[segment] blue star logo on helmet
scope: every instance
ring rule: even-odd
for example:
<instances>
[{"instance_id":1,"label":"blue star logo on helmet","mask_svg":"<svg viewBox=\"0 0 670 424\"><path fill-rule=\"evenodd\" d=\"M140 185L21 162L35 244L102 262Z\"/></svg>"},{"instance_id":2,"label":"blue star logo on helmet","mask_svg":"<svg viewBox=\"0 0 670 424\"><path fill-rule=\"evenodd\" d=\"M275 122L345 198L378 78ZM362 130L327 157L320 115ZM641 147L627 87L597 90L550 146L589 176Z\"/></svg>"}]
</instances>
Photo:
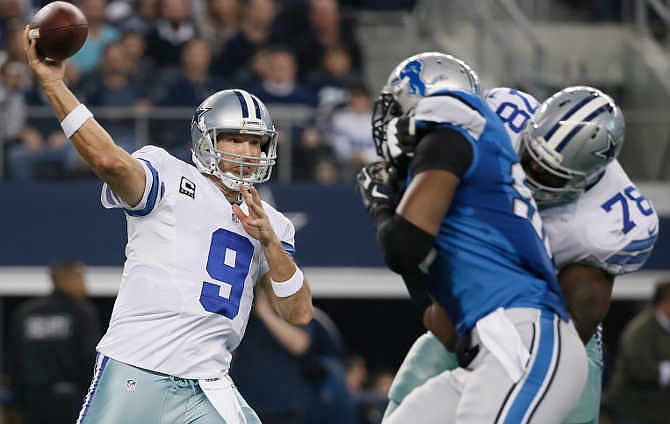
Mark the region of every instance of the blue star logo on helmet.
<instances>
[{"instance_id":1,"label":"blue star logo on helmet","mask_svg":"<svg viewBox=\"0 0 670 424\"><path fill-rule=\"evenodd\" d=\"M612 159L616 156L617 152L617 145L614 141L613 137L608 134L607 141L607 146L600 150L592 152L594 155L605 159Z\"/></svg>"},{"instance_id":2,"label":"blue star logo on helmet","mask_svg":"<svg viewBox=\"0 0 670 424\"><path fill-rule=\"evenodd\" d=\"M409 81L408 80L409 87L409 93L414 95L418 95L425 96L426 87L424 83L421 78L421 73L423 66L422 62L419 60L412 60L406 64L404 68L400 71L399 76L399 80L401 81L408 77Z\"/></svg>"},{"instance_id":3,"label":"blue star logo on helmet","mask_svg":"<svg viewBox=\"0 0 670 424\"><path fill-rule=\"evenodd\" d=\"M204 116L204 115L212 109L211 107L204 107L197 109L194 114L191 125L192 126L196 125L200 128L204 128L204 122L203 124Z\"/></svg>"}]
</instances>

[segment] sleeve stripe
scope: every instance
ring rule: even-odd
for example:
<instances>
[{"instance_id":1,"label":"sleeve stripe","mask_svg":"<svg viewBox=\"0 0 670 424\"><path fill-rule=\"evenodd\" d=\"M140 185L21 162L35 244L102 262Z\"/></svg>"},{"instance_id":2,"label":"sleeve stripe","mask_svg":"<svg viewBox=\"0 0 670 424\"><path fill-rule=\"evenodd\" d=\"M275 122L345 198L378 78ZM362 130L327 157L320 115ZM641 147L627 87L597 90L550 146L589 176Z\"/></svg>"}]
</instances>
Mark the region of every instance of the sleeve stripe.
<instances>
[{"instance_id":1,"label":"sleeve stripe","mask_svg":"<svg viewBox=\"0 0 670 424\"><path fill-rule=\"evenodd\" d=\"M637 240L630 243L621 250L628 252L636 252L640 250L645 250L653 247L657 239L657 235L653 236L643 240Z\"/></svg>"},{"instance_id":2,"label":"sleeve stripe","mask_svg":"<svg viewBox=\"0 0 670 424\"><path fill-rule=\"evenodd\" d=\"M295 256L295 247L288 243L283 241L281 241L281 244L282 246L291 257L294 258Z\"/></svg>"},{"instance_id":3,"label":"sleeve stripe","mask_svg":"<svg viewBox=\"0 0 670 424\"><path fill-rule=\"evenodd\" d=\"M647 260L651 253L651 250L638 255L614 255L608 258L606 262L609 264L620 265L639 264L643 264Z\"/></svg>"},{"instance_id":4,"label":"sleeve stripe","mask_svg":"<svg viewBox=\"0 0 670 424\"><path fill-rule=\"evenodd\" d=\"M126 209L126 213L131 216L144 216L150 213L153 209L155 205L158 196L159 188L159 178L157 170L152 166L150 162L144 159L141 159L146 165L149 169L153 177L152 183L149 195L147 201L146 205L143 209L139 210L130 210Z\"/></svg>"}]
</instances>

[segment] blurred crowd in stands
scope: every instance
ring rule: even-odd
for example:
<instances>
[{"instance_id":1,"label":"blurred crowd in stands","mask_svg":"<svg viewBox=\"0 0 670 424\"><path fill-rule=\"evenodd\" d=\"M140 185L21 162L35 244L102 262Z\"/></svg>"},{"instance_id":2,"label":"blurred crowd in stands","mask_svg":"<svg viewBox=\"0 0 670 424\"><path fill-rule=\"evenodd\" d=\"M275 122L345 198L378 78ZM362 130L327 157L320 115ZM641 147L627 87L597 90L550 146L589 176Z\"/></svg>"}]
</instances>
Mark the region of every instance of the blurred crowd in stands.
<instances>
[{"instance_id":1,"label":"blurred crowd in stands","mask_svg":"<svg viewBox=\"0 0 670 424\"><path fill-rule=\"evenodd\" d=\"M97 118L119 145L130 151L146 143L164 147L180 158L190 160L190 119L193 109L213 91L230 88L243 88L259 96L270 108L281 132L280 157L289 157L289 166L278 167L283 180L308 180L328 184L351 177L353 170L375 156L370 133L371 94L362 80L363 66L361 47L355 36L355 22L342 11L343 6L335 0L109 0L81 0L76 3L88 18L89 32L84 47L67 62L66 81L79 98L93 110ZM91 175L65 138L54 115L47 108L43 94L35 88L23 53L22 32L34 11L46 4L47 0L0 0L0 59L2 77L0 87L0 138L4 160L3 179L32 179L86 177ZM395 8L411 5L410 0L356 2L365 6Z\"/></svg>"}]
</instances>

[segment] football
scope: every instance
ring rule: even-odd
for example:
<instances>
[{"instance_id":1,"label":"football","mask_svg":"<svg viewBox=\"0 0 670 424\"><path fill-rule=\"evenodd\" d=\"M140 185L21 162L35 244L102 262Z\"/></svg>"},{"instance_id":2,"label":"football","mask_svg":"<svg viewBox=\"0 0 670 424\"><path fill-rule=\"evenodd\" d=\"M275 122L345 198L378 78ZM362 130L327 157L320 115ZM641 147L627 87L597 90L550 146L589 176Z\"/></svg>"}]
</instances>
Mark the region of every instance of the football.
<instances>
[{"instance_id":1,"label":"football","mask_svg":"<svg viewBox=\"0 0 670 424\"><path fill-rule=\"evenodd\" d=\"M30 24L29 37L37 40L36 49L38 54L42 57L58 61L66 59L76 53L82 46L86 40L88 32L88 23L82 11L73 4L62 1L55 1L46 5L35 14Z\"/></svg>"}]
</instances>

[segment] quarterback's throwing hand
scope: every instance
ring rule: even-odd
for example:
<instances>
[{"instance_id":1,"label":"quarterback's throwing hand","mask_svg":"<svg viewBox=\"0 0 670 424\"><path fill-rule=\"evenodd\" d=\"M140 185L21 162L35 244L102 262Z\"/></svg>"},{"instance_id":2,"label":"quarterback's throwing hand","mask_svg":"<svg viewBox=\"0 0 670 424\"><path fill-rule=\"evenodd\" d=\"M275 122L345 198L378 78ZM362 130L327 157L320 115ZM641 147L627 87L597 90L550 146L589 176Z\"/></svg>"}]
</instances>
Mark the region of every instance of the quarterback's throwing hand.
<instances>
[{"instance_id":1,"label":"quarterback's throwing hand","mask_svg":"<svg viewBox=\"0 0 670 424\"><path fill-rule=\"evenodd\" d=\"M240 221L247 233L259 241L265 247L277 238L277 237L263 208L261 199L257 191L253 186L248 189L242 184L241 192L249 211L248 215L243 211L239 205L232 205L233 211Z\"/></svg>"},{"instance_id":2,"label":"quarterback's throwing hand","mask_svg":"<svg viewBox=\"0 0 670 424\"><path fill-rule=\"evenodd\" d=\"M361 197L363 204L370 213L374 213L381 208L395 209L399 195L396 183L386 170L384 162L380 161L365 165L357 175L357 188Z\"/></svg>"}]
</instances>

